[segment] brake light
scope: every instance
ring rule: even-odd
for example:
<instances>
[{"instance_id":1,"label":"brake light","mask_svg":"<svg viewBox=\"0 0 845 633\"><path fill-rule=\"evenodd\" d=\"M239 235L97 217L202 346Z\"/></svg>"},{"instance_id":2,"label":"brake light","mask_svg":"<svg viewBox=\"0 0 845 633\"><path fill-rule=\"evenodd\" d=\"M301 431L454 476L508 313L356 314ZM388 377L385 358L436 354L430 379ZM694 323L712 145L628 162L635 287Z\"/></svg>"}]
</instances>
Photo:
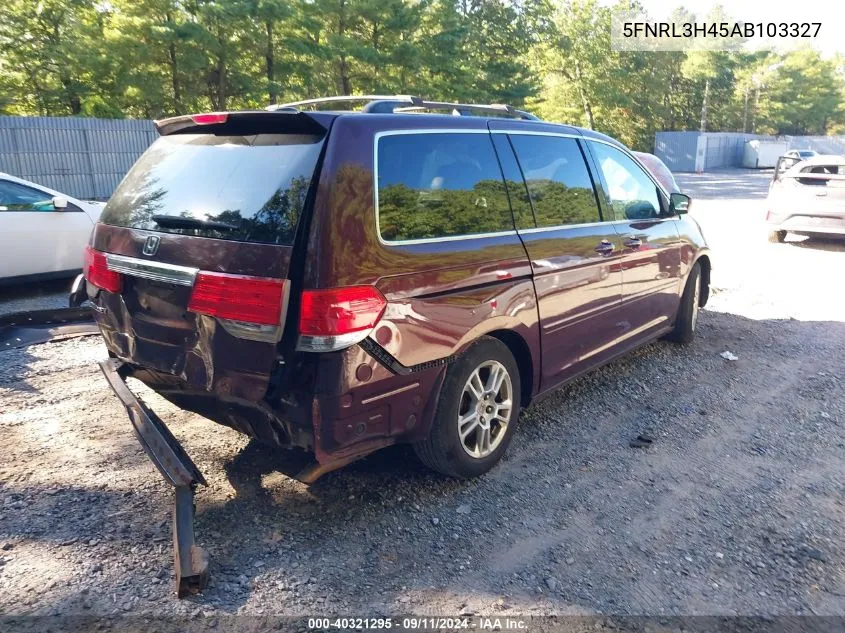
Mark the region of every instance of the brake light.
<instances>
[{"instance_id":1,"label":"brake light","mask_svg":"<svg viewBox=\"0 0 845 633\"><path fill-rule=\"evenodd\" d=\"M83 268L83 273L86 280L93 285L107 291L116 293L121 291L122 287L122 278L120 273L109 270L106 257L104 253L93 249L89 244L85 249Z\"/></svg>"},{"instance_id":2,"label":"brake light","mask_svg":"<svg viewBox=\"0 0 845 633\"><path fill-rule=\"evenodd\" d=\"M302 291L299 324L300 335L311 337L333 337L351 335L357 333L362 334L358 340L363 339L379 320L387 304L382 294L374 286L353 286L338 288Z\"/></svg>"},{"instance_id":3,"label":"brake light","mask_svg":"<svg viewBox=\"0 0 845 633\"><path fill-rule=\"evenodd\" d=\"M227 121L228 113L222 112L215 112L211 113L207 113L192 115L191 120L198 125L204 125L224 123Z\"/></svg>"},{"instance_id":4,"label":"brake light","mask_svg":"<svg viewBox=\"0 0 845 633\"><path fill-rule=\"evenodd\" d=\"M285 282L280 279L200 271L197 275L188 306L190 311L231 320L264 325L280 326Z\"/></svg>"}]
</instances>

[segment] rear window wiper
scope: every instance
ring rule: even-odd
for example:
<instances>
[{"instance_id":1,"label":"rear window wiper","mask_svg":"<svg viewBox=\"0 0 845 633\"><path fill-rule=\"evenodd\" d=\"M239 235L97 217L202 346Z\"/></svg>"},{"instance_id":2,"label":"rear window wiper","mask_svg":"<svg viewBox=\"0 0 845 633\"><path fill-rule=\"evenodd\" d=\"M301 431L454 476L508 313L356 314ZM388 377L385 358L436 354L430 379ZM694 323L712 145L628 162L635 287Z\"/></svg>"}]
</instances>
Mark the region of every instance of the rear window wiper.
<instances>
[{"instance_id":1,"label":"rear window wiper","mask_svg":"<svg viewBox=\"0 0 845 633\"><path fill-rule=\"evenodd\" d=\"M206 229L228 231L238 231L240 227L230 224L213 220L205 220L191 217L160 215L155 215L151 217L154 222L163 228Z\"/></svg>"}]
</instances>

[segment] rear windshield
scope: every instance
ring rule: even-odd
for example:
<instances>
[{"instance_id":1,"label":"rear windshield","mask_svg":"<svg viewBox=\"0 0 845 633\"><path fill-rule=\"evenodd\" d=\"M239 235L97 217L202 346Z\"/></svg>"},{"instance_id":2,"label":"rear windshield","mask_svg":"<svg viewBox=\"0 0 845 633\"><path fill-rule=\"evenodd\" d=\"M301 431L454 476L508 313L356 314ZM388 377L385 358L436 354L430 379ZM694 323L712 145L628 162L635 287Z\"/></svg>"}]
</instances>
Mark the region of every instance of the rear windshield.
<instances>
[{"instance_id":1,"label":"rear windshield","mask_svg":"<svg viewBox=\"0 0 845 633\"><path fill-rule=\"evenodd\" d=\"M105 208L100 221L109 225L181 234L252 242L291 245L322 144L322 137L286 134L260 134L248 136L217 136L209 134L184 134L161 137L144 153L118 187Z\"/></svg>"}]
</instances>

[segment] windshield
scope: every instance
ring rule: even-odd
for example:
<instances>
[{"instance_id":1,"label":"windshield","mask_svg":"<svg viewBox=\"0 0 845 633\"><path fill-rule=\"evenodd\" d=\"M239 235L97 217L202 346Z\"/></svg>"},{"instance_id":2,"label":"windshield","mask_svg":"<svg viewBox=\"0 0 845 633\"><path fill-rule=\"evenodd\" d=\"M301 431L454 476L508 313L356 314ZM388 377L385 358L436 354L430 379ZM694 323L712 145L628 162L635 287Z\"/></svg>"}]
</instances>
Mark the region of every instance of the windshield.
<instances>
[{"instance_id":1,"label":"windshield","mask_svg":"<svg viewBox=\"0 0 845 633\"><path fill-rule=\"evenodd\" d=\"M288 245L292 242L322 145L322 137L286 134L262 134L247 136L217 136L209 134L186 134L161 137L142 155L110 199L101 217L102 222L117 226L215 238Z\"/></svg>"}]
</instances>

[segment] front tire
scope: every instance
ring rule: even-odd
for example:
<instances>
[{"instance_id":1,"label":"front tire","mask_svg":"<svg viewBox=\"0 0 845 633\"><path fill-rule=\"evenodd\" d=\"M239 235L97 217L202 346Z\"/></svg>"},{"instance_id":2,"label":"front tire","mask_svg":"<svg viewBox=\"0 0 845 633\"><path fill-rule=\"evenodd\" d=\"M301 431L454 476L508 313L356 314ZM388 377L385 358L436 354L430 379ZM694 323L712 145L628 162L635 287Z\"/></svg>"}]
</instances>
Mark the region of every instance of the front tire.
<instances>
[{"instance_id":1,"label":"front tire","mask_svg":"<svg viewBox=\"0 0 845 633\"><path fill-rule=\"evenodd\" d=\"M783 243L785 240L788 231L782 230L776 230L778 231L773 231L768 234L768 241L771 243Z\"/></svg>"},{"instance_id":2,"label":"front tire","mask_svg":"<svg viewBox=\"0 0 845 633\"><path fill-rule=\"evenodd\" d=\"M702 277L700 264L696 262L689 274L686 286L682 296L674 328L667 338L672 341L686 345L693 341L698 320L698 314L700 309Z\"/></svg>"},{"instance_id":3,"label":"front tire","mask_svg":"<svg viewBox=\"0 0 845 633\"><path fill-rule=\"evenodd\" d=\"M475 477L487 472L500 460L511 440L519 414L521 387L518 366L508 347L498 339L484 336L448 368L439 396L439 402L432 427L427 438L414 444L415 453L426 466L445 475L461 479Z\"/></svg>"}]
</instances>

